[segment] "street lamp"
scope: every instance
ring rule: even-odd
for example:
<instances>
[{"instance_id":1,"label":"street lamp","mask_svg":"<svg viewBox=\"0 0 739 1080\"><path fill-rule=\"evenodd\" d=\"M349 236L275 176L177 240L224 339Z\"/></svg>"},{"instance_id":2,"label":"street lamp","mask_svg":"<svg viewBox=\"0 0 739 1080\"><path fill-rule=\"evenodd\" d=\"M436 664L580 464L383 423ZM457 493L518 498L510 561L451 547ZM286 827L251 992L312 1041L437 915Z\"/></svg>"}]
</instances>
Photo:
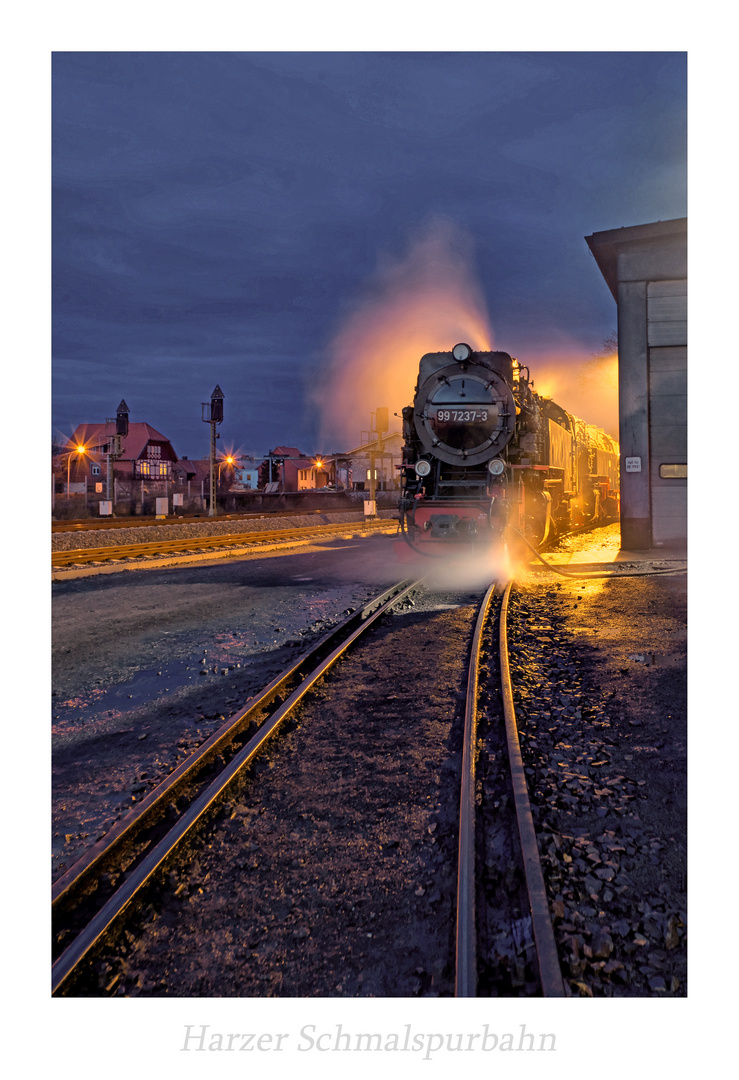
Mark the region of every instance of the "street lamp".
<instances>
[{"instance_id":1,"label":"street lamp","mask_svg":"<svg viewBox=\"0 0 739 1080\"><path fill-rule=\"evenodd\" d=\"M218 483L220 486L221 469L223 465L234 466L235 459L232 455L228 455L219 463L218 468Z\"/></svg>"},{"instance_id":2,"label":"street lamp","mask_svg":"<svg viewBox=\"0 0 739 1080\"><path fill-rule=\"evenodd\" d=\"M70 472L71 462L73 454L82 455L87 454L87 448L83 445L79 445L72 450L71 450L68 456L67 495L67 497L70 498Z\"/></svg>"}]
</instances>

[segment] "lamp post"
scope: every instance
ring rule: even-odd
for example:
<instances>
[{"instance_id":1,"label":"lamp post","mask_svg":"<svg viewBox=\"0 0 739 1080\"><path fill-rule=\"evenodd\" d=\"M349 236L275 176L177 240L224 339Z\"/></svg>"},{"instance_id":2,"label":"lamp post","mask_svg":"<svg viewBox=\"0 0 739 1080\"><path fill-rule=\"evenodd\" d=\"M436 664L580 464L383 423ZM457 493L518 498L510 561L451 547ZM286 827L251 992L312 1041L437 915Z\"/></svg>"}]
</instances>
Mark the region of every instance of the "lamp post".
<instances>
[{"instance_id":1,"label":"lamp post","mask_svg":"<svg viewBox=\"0 0 739 1080\"><path fill-rule=\"evenodd\" d=\"M220 487L221 477L221 470L224 465L233 466L235 459L232 455L227 455L218 465L218 484Z\"/></svg>"},{"instance_id":2,"label":"lamp post","mask_svg":"<svg viewBox=\"0 0 739 1080\"><path fill-rule=\"evenodd\" d=\"M70 496L70 472L71 462L73 454L82 455L87 453L87 448L83 445L79 445L70 451L68 458L67 485L67 500Z\"/></svg>"}]
</instances>

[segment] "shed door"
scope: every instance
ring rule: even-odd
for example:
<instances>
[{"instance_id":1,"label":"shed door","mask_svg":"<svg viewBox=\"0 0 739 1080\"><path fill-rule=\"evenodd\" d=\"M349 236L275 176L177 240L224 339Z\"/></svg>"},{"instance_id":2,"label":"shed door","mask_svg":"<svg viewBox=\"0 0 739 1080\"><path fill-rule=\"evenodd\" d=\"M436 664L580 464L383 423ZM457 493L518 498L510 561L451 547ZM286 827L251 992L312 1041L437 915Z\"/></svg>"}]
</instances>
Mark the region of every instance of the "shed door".
<instances>
[{"instance_id":1,"label":"shed door","mask_svg":"<svg viewBox=\"0 0 739 1080\"><path fill-rule=\"evenodd\" d=\"M648 323L650 419L650 478L652 513L652 542L656 545L686 542L687 536L687 283L683 280L656 282L648 284Z\"/></svg>"}]
</instances>

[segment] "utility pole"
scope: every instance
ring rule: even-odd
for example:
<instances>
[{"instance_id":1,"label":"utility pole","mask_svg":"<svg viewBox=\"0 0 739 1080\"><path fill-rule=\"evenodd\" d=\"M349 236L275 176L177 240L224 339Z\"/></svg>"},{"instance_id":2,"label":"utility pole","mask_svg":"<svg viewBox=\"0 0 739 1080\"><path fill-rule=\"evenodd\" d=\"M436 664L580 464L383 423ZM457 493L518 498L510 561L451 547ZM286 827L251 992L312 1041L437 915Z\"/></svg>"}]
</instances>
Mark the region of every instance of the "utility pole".
<instances>
[{"instance_id":1,"label":"utility pole","mask_svg":"<svg viewBox=\"0 0 739 1080\"><path fill-rule=\"evenodd\" d=\"M123 399L118 407L115 418L106 418L106 436L108 436L106 444L106 501L111 502L111 508L114 512L113 484L111 470L111 461L113 465L122 452L122 440L127 436L129 427L129 408ZM115 424L115 433L108 434L108 425Z\"/></svg>"},{"instance_id":2,"label":"utility pole","mask_svg":"<svg viewBox=\"0 0 739 1080\"><path fill-rule=\"evenodd\" d=\"M216 432L216 426L223 421L223 408L224 394L217 384L208 403L202 403L202 412L201 419L210 425L210 491L209 516L216 516L217 512L216 487L216 439L220 436Z\"/></svg>"},{"instance_id":3,"label":"utility pole","mask_svg":"<svg viewBox=\"0 0 739 1080\"><path fill-rule=\"evenodd\" d=\"M371 415L370 445L369 456L369 504L365 501L365 517L376 517L376 454L379 453L380 459L384 460L382 437L389 427L389 411L387 407L378 407L375 413Z\"/></svg>"}]
</instances>

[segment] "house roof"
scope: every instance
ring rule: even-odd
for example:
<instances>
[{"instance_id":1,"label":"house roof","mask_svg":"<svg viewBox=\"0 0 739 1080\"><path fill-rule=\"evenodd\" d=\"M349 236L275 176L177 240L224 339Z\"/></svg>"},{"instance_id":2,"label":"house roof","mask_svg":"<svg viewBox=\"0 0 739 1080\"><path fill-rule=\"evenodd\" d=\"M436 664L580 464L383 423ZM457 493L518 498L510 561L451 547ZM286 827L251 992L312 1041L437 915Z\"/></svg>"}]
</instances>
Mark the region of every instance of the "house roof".
<instances>
[{"instance_id":1,"label":"house roof","mask_svg":"<svg viewBox=\"0 0 739 1080\"><path fill-rule=\"evenodd\" d=\"M128 434L122 438L122 451L119 459L136 460L141 457L147 445L151 441L169 444L176 459L177 455L169 440L162 434L146 422L135 422L129 424ZM81 444L88 446L100 446L107 442L114 433L112 424L99 423L95 424L79 424L69 442L69 447Z\"/></svg>"},{"instance_id":2,"label":"house roof","mask_svg":"<svg viewBox=\"0 0 739 1080\"><path fill-rule=\"evenodd\" d=\"M197 470L195 462L187 458L183 458L174 463L173 467L173 471L178 473L181 472L190 477L196 476Z\"/></svg>"},{"instance_id":3,"label":"house roof","mask_svg":"<svg viewBox=\"0 0 739 1080\"><path fill-rule=\"evenodd\" d=\"M306 455L294 447L278 446L271 453L276 456L293 457L308 457L311 455Z\"/></svg>"},{"instance_id":4,"label":"house roof","mask_svg":"<svg viewBox=\"0 0 739 1080\"><path fill-rule=\"evenodd\" d=\"M210 473L210 458L204 458L200 459L187 459L183 464L189 467L189 473L198 481L204 480L209 481ZM181 459L177 465L182 467L183 463Z\"/></svg>"}]
</instances>

